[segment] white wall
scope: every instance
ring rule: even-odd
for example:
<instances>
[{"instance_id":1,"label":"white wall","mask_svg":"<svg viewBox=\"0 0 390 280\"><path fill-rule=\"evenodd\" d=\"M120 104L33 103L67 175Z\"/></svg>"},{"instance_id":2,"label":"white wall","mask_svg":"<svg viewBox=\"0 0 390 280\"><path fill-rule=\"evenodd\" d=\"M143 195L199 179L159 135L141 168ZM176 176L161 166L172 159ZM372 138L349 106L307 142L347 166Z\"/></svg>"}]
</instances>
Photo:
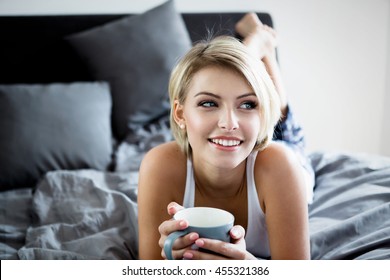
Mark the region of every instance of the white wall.
<instances>
[{"instance_id":1,"label":"white wall","mask_svg":"<svg viewBox=\"0 0 390 280\"><path fill-rule=\"evenodd\" d=\"M390 109L389 111L390 105L390 18L388 15L388 24L387 22L388 30L387 29L388 33L387 41L388 47L387 58L386 85L384 105L384 116L382 120L382 134L383 134L381 146L381 152L386 155L390 156ZM388 12L390 15L390 5L388 5Z\"/></svg>"},{"instance_id":2,"label":"white wall","mask_svg":"<svg viewBox=\"0 0 390 280\"><path fill-rule=\"evenodd\" d=\"M290 101L307 132L309 150L337 150L383 154L390 156L390 114L386 108L390 108L390 0L263 0L176 0L177 10L188 12L223 11L264 11L272 13L280 39L279 55L287 89L290 95ZM162 0L0 0L0 14L34 14L109 13L141 12L163 2Z\"/></svg>"}]
</instances>

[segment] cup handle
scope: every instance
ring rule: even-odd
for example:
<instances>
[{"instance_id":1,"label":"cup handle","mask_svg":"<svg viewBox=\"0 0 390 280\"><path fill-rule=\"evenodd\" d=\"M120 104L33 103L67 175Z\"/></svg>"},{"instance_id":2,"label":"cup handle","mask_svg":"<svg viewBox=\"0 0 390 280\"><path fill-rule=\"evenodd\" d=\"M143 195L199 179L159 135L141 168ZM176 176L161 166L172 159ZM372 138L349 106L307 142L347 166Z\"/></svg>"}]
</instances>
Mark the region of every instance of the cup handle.
<instances>
[{"instance_id":1,"label":"cup handle","mask_svg":"<svg viewBox=\"0 0 390 280\"><path fill-rule=\"evenodd\" d=\"M182 231L176 231L169 234L166 239L164 243L164 252L168 260L173 260L172 251L173 244L175 241L175 240L184 235L187 234L187 231L186 231L180 230Z\"/></svg>"}]
</instances>

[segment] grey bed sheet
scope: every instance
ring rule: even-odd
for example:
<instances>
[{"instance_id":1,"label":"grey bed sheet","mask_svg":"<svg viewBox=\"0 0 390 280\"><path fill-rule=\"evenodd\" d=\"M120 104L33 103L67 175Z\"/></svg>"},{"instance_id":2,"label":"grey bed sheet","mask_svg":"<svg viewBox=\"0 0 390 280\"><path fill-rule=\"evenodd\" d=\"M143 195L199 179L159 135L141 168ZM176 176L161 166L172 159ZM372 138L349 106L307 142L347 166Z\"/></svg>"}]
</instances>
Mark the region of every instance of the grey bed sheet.
<instances>
[{"instance_id":1,"label":"grey bed sheet","mask_svg":"<svg viewBox=\"0 0 390 280\"><path fill-rule=\"evenodd\" d=\"M27 189L0 193L0 259L137 259L137 207L136 202L138 175L136 171L108 173L89 170L78 171L58 171L48 173L38 185L34 193ZM374 155L363 155L339 153L319 152L310 155L316 174L316 184L314 194L314 202L309 207L311 246L311 259L390 259L390 159ZM129 146L121 148L133 154L138 149ZM139 167L135 161L132 168Z\"/></svg>"},{"instance_id":2,"label":"grey bed sheet","mask_svg":"<svg viewBox=\"0 0 390 280\"><path fill-rule=\"evenodd\" d=\"M32 209L31 205L32 201L32 188L27 188L25 189L13 190L2 192L0 192L0 260L9 259L18 259L17 251L25 244L26 232L27 228L31 225L31 217Z\"/></svg>"},{"instance_id":3,"label":"grey bed sheet","mask_svg":"<svg viewBox=\"0 0 390 280\"><path fill-rule=\"evenodd\" d=\"M13 240L20 241L10 248L9 244L5 249L0 249L0 256L6 258L35 259L136 259L138 238L137 225L137 207L136 203L138 172L122 173L108 173L91 170L79 170L77 171L57 171L47 173L38 185L33 195L25 195L25 216L30 216L30 220L21 216L17 219L10 211L7 220L7 227L21 225L18 232L9 232L9 236L4 236L0 242L8 243ZM8 206L13 206L13 202L9 201ZM3 223L0 230L3 234Z\"/></svg>"},{"instance_id":4,"label":"grey bed sheet","mask_svg":"<svg viewBox=\"0 0 390 280\"><path fill-rule=\"evenodd\" d=\"M314 202L309 208L310 233L311 241L311 259L390 259L390 158L373 155L361 154L329 153L313 153L311 157L316 176L316 181L314 193Z\"/></svg>"}]
</instances>

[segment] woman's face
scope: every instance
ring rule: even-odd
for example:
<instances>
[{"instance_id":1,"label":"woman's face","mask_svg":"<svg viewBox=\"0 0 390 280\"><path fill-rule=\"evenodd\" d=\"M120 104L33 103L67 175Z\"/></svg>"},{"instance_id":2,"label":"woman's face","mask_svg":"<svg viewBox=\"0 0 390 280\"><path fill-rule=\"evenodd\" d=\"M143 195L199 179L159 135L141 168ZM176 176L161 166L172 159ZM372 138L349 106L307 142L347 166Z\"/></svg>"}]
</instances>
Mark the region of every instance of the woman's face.
<instances>
[{"instance_id":1,"label":"woman's face","mask_svg":"<svg viewBox=\"0 0 390 280\"><path fill-rule=\"evenodd\" d=\"M187 97L183 106L178 106L178 111L182 110L182 114L186 127L189 142L191 146L194 160L199 160L203 163L208 163L216 167L223 168L234 168L244 161L254 148L259 132L260 124L259 101L253 90L247 82L242 76L230 69L212 66L203 69L195 74L190 85Z\"/></svg>"}]
</instances>

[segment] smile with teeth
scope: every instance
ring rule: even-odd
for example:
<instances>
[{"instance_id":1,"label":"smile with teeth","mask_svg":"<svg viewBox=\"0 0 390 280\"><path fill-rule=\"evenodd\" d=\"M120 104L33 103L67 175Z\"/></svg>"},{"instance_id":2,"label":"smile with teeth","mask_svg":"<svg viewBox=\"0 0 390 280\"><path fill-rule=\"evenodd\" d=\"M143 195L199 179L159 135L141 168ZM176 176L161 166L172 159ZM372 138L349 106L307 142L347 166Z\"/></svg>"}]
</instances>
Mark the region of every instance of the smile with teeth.
<instances>
[{"instance_id":1,"label":"smile with teeth","mask_svg":"<svg viewBox=\"0 0 390 280\"><path fill-rule=\"evenodd\" d=\"M227 147L237 146L241 144L241 141L235 140L219 139L210 139L210 141L214 143L222 146Z\"/></svg>"}]
</instances>

